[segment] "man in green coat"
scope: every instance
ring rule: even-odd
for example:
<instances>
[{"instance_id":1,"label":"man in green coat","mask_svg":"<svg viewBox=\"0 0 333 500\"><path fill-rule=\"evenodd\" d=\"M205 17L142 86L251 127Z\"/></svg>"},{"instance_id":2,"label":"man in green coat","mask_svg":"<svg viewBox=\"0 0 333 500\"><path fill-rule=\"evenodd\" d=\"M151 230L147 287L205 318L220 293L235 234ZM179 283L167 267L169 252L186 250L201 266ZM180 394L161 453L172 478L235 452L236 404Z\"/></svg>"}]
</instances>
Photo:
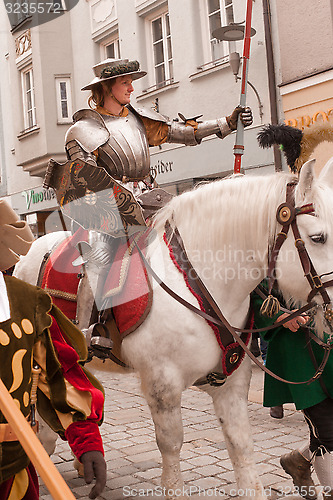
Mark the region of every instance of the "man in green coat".
<instances>
[{"instance_id":1,"label":"man in green coat","mask_svg":"<svg viewBox=\"0 0 333 500\"><path fill-rule=\"evenodd\" d=\"M313 465L323 490L323 495L325 499L333 498L333 397L333 357L330 355L320 381L316 380L309 385L305 384L295 385L282 382L265 373L263 406L272 407L282 405L286 403L294 403L297 410L302 410L310 431L310 439L308 444L299 450L295 450L281 458L280 462L284 470L291 475L295 486L301 496L313 500L317 495L315 487L311 477L311 466ZM309 340L306 327L302 326L306 323L307 318L299 316L279 327L263 332L262 336L268 343L266 366L274 373L285 379L296 382L309 380L315 373L316 369L312 360L308 346ZM283 319L287 313L279 313L272 318L268 318L259 313L263 300L253 291L252 300L256 328L263 328ZM321 363L325 351L315 341L310 341L317 365ZM328 334L325 334L324 342L328 340Z\"/></svg>"}]
</instances>

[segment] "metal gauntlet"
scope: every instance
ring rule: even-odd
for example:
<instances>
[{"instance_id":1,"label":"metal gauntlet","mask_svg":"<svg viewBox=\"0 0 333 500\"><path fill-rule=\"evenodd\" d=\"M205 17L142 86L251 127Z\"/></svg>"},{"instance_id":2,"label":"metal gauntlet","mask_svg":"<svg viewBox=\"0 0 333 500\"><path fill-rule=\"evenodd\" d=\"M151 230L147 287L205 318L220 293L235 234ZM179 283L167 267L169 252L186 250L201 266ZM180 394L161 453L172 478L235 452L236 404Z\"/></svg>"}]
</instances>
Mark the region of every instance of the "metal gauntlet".
<instances>
[{"instance_id":1,"label":"metal gauntlet","mask_svg":"<svg viewBox=\"0 0 333 500\"><path fill-rule=\"evenodd\" d=\"M172 122L169 126L169 133L167 142L173 143L177 143L194 146L200 144L203 138L215 134L219 137L222 138L226 137L231 131L228 125L226 118L221 118L214 120L206 121L199 123L196 131L192 126L177 122Z\"/></svg>"},{"instance_id":2,"label":"metal gauntlet","mask_svg":"<svg viewBox=\"0 0 333 500\"><path fill-rule=\"evenodd\" d=\"M174 121L169 125L169 130L167 142L172 143L176 143L188 145L193 146L197 145L198 143L195 136L195 129L191 126L186 126L185 123L181 123Z\"/></svg>"},{"instance_id":3,"label":"metal gauntlet","mask_svg":"<svg viewBox=\"0 0 333 500\"><path fill-rule=\"evenodd\" d=\"M206 121L198 124L198 128L195 135L197 142L200 143L204 137L215 134L222 139L231 133L229 126L225 117L221 118L214 120Z\"/></svg>"},{"instance_id":4,"label":"metal gauntlet","mask_svg":"<svg viewBox=\"0 0 333 500\"><path fill-rule=\"evenodd\" d=\"M75 140L68 141L65 147L67 155L69 160L82 160L87 163L94 166L97 166L96 158L94 154L92 152L88 152L83 149L79 143Z\"/></svg>"}]
</instances>

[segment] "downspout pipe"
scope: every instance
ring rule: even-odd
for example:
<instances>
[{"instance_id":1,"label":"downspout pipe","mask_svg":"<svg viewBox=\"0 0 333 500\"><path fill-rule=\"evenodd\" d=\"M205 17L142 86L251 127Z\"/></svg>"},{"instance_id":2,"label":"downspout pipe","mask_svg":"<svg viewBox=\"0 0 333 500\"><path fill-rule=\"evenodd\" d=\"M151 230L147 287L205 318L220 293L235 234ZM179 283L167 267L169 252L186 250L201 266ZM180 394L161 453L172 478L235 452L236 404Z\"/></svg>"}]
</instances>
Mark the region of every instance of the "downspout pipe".
<instances>
[{"instance_id":1,"label":"downspout pipe","mask_svg":"<svg viewBox=\"0 0 333 500\"><path fill-rule=\"evenodd\" d=\"M268 77L269 96L270 106L271 122L274 126L278 124L277 91L274 60L272 39L271 18L271 14L269 0L262 0L263 6L264 31L265 35L265 41L267 65ZM277 146L275 145L273 150L274 158L275 171L282 171L281 153Z\"/></svg>"}]
</instances>

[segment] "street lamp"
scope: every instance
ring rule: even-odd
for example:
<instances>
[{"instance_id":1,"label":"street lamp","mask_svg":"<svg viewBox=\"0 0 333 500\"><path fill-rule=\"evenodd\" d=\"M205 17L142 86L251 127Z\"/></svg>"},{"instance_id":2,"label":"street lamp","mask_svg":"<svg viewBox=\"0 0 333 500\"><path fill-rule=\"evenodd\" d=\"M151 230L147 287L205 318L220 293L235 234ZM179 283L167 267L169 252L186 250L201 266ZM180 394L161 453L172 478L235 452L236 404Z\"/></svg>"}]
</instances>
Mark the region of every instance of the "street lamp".
<instances>
[{"instance_id":1,"label":"street lamp","mask_svg":"<svg viewBox=\"0 0 333 500\"><path fill-rule=\"evenodd\" d=\"M245 27L244 22L238 23L231 23L226 26L222 26L218 28L213 31L212 35L219 40L229 41L234 41L243 40L244 38ZM255 29L251 27L250 36L254 36L256 33Z\"/></svg>"},{"instance_id":2,"label":"street lamp","mask_svg":"<svg viewBox=\"0 0 333 500\"><path fill-rule=\"evenodd\" d=\"M270 3L269 0L262 0L263 5L265 36L266 55L268 71L268 81L270 100L270 104L271 120L273 124L278 124L277 96L276 95L276 87L274 63L272 44L271 23ZM213 31L213 36L218 39L233 42L244 38L245 27L243 26L244 22L242 23L231 23L227 26L218 28ZM240 63L240 55L236 52L231 52L229 55L229 62L237 82L239 79L238 74ZM276 171L282 171L281 156L276 146L274 148L274 162ZM253 85L249 81L248 83L254 91L257 97L259 105L259 112L261 118L262 116L262 104L258 93ZM250 36L255 35L255 30L251 27Z\"/></svg>"},{"instance_id":3,"label":"street lamp","mask_svg":"<svg viewBox=\"0 0 333 500\"><path fill-rule=\"evenodd\" d=\"M212 35L219 40L224 41L232 42L237 41L244 39L245 26L244 21L241 23L231 23L226 26L222 26L213 31ZM238 76L240 65L240 54L237 52L231 52L229 55L229 64L232 70L235 77L236 82L242 78ZM258 92L254 85L248 80L247 81L248 85L252 88L255 94L258 101L259 114L261 122L263 117L263 106ZM250 36L252 37L256 34L256 30L251 26Z\"/></svg>"},{"instance_id":4,"label":"street lamp","mask_svg":"<svg viewBox=\"0 0 333 500\"><path fill-rule=\"evenodd\" d=\"M237 52L231 52L229 55L229 64L232 70L235 77L236 82L242 79L238 76L240 65L240 54ZM254 85L248 80L247 79L247 84L252 88L255 94L258 101L259 114L261 122L262 122L263 114L263 105L262 103L258 92Z\"/></svg>"}]
</instances>

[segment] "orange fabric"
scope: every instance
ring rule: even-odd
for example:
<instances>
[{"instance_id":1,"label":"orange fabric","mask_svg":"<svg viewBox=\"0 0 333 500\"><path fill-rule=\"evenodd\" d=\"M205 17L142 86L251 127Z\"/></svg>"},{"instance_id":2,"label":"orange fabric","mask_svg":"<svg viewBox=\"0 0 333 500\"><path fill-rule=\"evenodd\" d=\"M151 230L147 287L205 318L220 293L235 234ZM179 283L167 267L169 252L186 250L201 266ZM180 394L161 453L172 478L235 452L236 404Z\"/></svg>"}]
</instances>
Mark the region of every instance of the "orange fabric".
<instances>
[{"instance_id":1,"label":"orange fabric","mask_svg":"<svg viewBox=\"0 0 333 500\"><path fill-rule=\"evenodd\" d=\"M140 116L141 119L146 129L147 134L148 142L150 146L156 146L162 144L166 142L168 137L169 129L167 124L163 122L152 120L148 118Z\"/></svg>"},{"instance_id":2,"label":"orange fabric","mask_svg":"<svg viewBox=\"0 0 333 500\"><path fill-rule=\"evenodd\" d=\"M194 128L195 132L197 131L198 127L198 122L197 122L194 120L187 120L185 124L187 126L192 126Z\"/></svg>"},{"instance_id":3,"label":"orange fabric","mask_svg":"<svg viewBox=\"0 0 333 500\"><path fill-rule=\"evenodd\" d=\"M98 106L96 109L97 112L102 115L114 116L125 117L127 116L129 111L128 110L126 107L123 107L119 115L116 115L110 112L103 107L102 106Z\"/></svg>"},{"instance_id":4,"label":"orange fabric","mask_svg":"<svg viewBox=\"0 0 333 500\"><path fill-rule=\"evenodd\" d=\"M169 132L169 128L167 124L163 122L156 121L145 117L141 117L141 121L142 120L146 129L148 141L150 146L155 146L160 145L166 142L168 137ZM194 120L188 120L185 125L193 127L196 133L198 127L198 123Z\"/></svg>"}]
</instances>

